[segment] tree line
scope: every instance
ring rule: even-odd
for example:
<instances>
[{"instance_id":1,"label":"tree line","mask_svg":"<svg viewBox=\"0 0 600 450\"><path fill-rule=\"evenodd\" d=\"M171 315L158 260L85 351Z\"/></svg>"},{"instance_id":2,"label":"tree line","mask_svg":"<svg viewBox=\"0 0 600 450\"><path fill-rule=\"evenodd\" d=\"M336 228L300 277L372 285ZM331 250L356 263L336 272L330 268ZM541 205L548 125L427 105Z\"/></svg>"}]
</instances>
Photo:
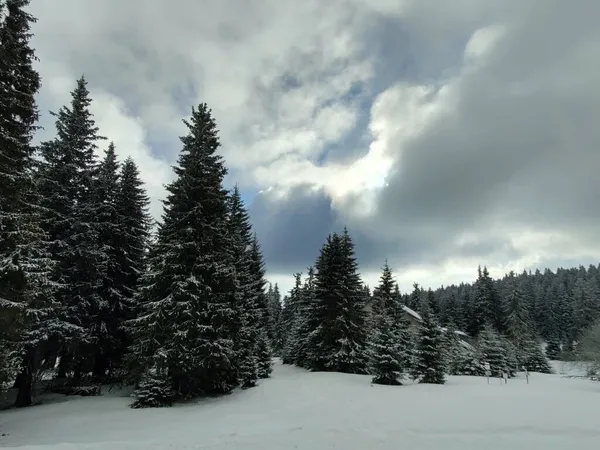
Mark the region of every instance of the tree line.
<instances>
[{"instance_id":1,"label":"tree line","mask_svg":"<svg viewBox=\"0 0 600 450\"><path fill-rule=\"evenodd\" d=\"M372 290L360 280L351 236L346 228L342 234L334 233L327 238L314 265L309 267L305 279L300 272L295 275L295 285L283 299L277 285L270 285L267 294L271 320L269 329L275 351L286 364L292 364L312 370L372 374L374 383L401 384L402 379L408 377L429 383L444 383L444 375L485 375L489 370L495 377L505 373L510 377L522 369L547 373L552 372L547 358L557 359L562 351L573 344L577 333L558 321L563 318L552 309L556 301L566 301L567 297L534 300L530 292L534 293L538 275L523 274L518 277L512 272L500 280L493 280L485 267L479 268L476 283L424 291L417 283L412 292L402 294L386 261L378 286ZM577 300L570 304L574 314L588 319L585 326L594 322L594 302L586 301L579 290ZM570 273L578 273L588 280L598 272L581 270ZM539 342L539 337L551 340L544 355ZM418 326L409 326L406 319L410 315L418 319ZM552 311L552 315L535 315L539 311ZM584 314L576 305L587 305ZM556 282L545 280L549 286L556 286ZM554 290L546 289L549 296L554 294ZM574 281L574 285L582 286L582 281ZM553 273L547 270L544 276L549 277Z\"/></svg>"},{"instance_id":2,"label":"tree line","mask_svg":"<svg viewBox=\"0 0 600 450\"><path fill-rule=\"evenodd\" d=\"M185 122L188 133L181 138L182 149L174 169L177 179L168 185L163 216L155 231L148 210L149 201L134 160L117 161L115 145L109 142L100 159L97 155L104 140L90 111L92 99L84 76L77 80L70 102L55 113L55 137L38 145L32 144L40 116L35 99L42 82L33 65L37 57L30 46L32 17L26 10L29 0L8 0L0 5L0 383L18 389L16 406L30 406L35 383L43 373L50 373L67 388L112 382L136 384L134 407L163 406L196 395L229 392L236 387L249 388L271 373L271 345L267 331L269 325L263 257L237 187L229 191L222 186L227 170L218 152L220 145L217 126L207 105L202 102Z\"/></svg>"}]
</instances>

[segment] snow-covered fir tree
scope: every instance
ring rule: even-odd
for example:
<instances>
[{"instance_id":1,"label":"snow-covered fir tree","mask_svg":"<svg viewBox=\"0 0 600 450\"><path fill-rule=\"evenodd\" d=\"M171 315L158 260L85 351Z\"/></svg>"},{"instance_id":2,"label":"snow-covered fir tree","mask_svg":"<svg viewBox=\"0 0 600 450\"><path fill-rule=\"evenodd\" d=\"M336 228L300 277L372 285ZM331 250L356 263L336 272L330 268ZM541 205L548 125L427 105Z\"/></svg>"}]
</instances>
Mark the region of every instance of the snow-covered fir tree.
<instances>
[{"instance_id":1,"label":"snow-covered fir tree","mask_svg":"<svg viewBox=\"0 0 600 450\"><path fill-rule=\"evenodd\" d=\"M257 235L255 233L252 237L249 250L250 256L250 264L249 269L251 284L251 290L255 299L254 303L255 307L254 311L254 323L256 338L255 352L257 359L257 363L263 367L262 371L259 370L259 377L268 377L271 370L266 370L264 366L272 364L272 351L270 345L263 346L261 350L257 349L260 344L261 336L267 336L269 321L269 308L268 301L265 289L266 286L265 271L266 273L264 260ZM264 353L268 351L268 356Z\"/></svg>"},{"instance_id":2,"label":"snow-covered fir tree","mask_svg":"<svg viewBox=\"0 0 600 450\"><path fill-rule=\"evenodd\" d=\"M123 162L120 173L118 190L116 198L116 208L119 224L115 230L114 262L116 270L113 288L119 293L119 302L113 304L111 309L115 318L114 323L115 327L111 334L113 345L110 361L110 371L118 370L130 344L130 337L126 327L127 321L134 318L136 314L137 305L134 298L138 291L140 279L146 270L146 259L150 244L150 236L152 221L149 212L149 200L137 166L133 159L129 157Z\"/></svg>"},{"instance_id":3,"label":"snow-covered fir tree","mask_svg":"<svg viewBox=\"0 0 600 450\"><path fill-rule=\"evenodd\" d=\"M372 381L375 384L392 385L400 385L404 369L400 356L400 352L398 347L397 337L394 332L393 319L385 314L379 314L376 321L375 330L370 343L370 371L373 376Z\"/></svg>"},{"instance_id":4,"label":"snow-covered fir tree","mask_svg":"<svg viewBox=\"0 0 600 450\"><path fill-rule=\"evenodd\" d=\"M472 336L476 336L482 331L486 323L492 324L496 330L500 331L504 329L504 320L502 308L502 303L499 298L498 293L490 276L487 267L482 268L478 267L478 277L474 286L474 297L470 309L468 324L468 330Z\"/></svg>"},{"instance_id":5,"label":"snow-covered fir tree","mask_svg":"<svg viewBox=\"0 0 600 450\"><path fill-rule=\"evenodd\" d=\"M32 402L32 389L34 379L50 355L49 341L68 331L68 327L57 316L58 309L53 297L56 286L49 277L54 266L49 258L47 237L40 227L39 193L35 180L36 165L32 143L33 134L37 128L38 110L34 98L40 87L40 78L33 66L36 59L34 51L30 46L31 26L36 19L26 11L30 0L8 0L0 5L0 382L12 382L16 376L15 386L18 390L15 406L29 406Z\"/></svg>"},{"instance_id":6,"label":"snow-covered fir tree","mask_svg":"<svg viewBox=\"0 0 600 450\"><path fill-rule=\"evenodd\" d=\"M117 198L119 187L119 164L116 156L114 143L111 142L99 165L95 182L94 200L97 204L97 219L99 247L101 252L106 255L106 264L102 279L100 293L101 302L98 312L99 322L105 325L96 338L93 371L94 376L104 379L112 361L120 358L116 354L121 346L120 333L122 322L125 318L123 312L127 307L127 300L123 291L117 288L121 271L117 255L120 250L121 241L120 237L121 225L117 208Z\"/></svg>"},{"instance_id":7,"label":"snow-covered fir tree","mask_svg":"<svg viewBox=\"0 0 600 450\"><path fill-rule=\"evenodd\" d=\"M312 357L309 340L309 335L313 330L311 322L308 318L311 316L314 305L315 297L315 272L312 266L307 269L307 275L302 286L299 297L297 315L298 319L295 327L293 336L295 360L294 362L298 367L310 368L310 361Z\"/></svg>"},{"instance_id":8,"label":"snow-covered fir tree","mask_svg":"<svg viewBox=\"0 0 600 450\"><path fill-rule=\"evenodd\" d=\"M521 348L523 344L523 340L531 333L532 329L527 307L528 302L521 287L519 282L515 277L514 272L511 271L508 276L509 288L509 293L505 300L505 321L506 333L509 338L517 348Z\"/></svg>"},{"instance_id":9,"label":"snow-covered fir tree","mask_svg":"<svg viewBox=\"0 0 600 450\"><path fill-rule=\"evenodd\" d=\"M170 407L177 398L177 393L173 387L173 382L169 375L164 355L160 354L155 357L155 360L152 370L148 370L142 377L133 395L134 401L130 406L135 409L141 408L162 407Z\"/></svg>"},{"instance_id":10,"label":"snow-covered fir tree","mask_svg":"<svg viewBox=\"0 0 600 450\"><path fill-rule=\"evenodd\" d=\"M402 308L400 292L396 283L391 269L386 261L382 270L379 285L374 289L371 315L373 318L374 326L371 337L371 353L374 350L373 345L381 350L381 341L386 339L386 333L392 337L394 344L393 348L395 357L399 365L399 370L401 374L408 372L412 358L412 354L413 344L409 330L409 325ZM382 325L389 326L389 330L380 330ZM375 344L378 340L380 344Z\"/></svg>"},{"instance_id":11,"label":"snow-covered fir tree","mask_svg":"<svg viewBox=\"0 0 600 450\"><path fill-rule=\"evenodd\" d=\"M551 360L555 360L559 359L562 350L561 349L559 341L555 339L552 339L548 341L545 351L547 358Z\"/></svg>"},{"instance_id":12,"label":"snow-covered fir tree","mask_svg":"<svg viewBox=\"0 0 600 450\"><path fill-rule=\"evenodd\" d=\"M309 356L308 365L312 370L323 370L350 373L366 373L368 368L365 302L364 293L354 253L354 246L348 233L346 229L342 235L335 233L329 236L323 247L315 265L315 296L311 310L307 318L311 332L307 343Z\"/></svg>"},{"instance_id":13,"label":"snow-covered fir tree","mask_svg":"<svg viewBox=\"0 0 600 450\"><path fill-rule=\"evenodd\" d=\"M267 299L269 311L268 318L269 318L267 327L269 340L275 354L280 355L282 348L282 325L281 327L282 319L282 303L281 294L277 282L273 286L270 282L267 294Z\"/></svg>"},{"instance_id":14,"label":"snow-covered fir tree","mask_svg":"<svg viewBox=\"0 0 600 450\"><path fill-rule=\"evenodd\" d=\"M445 366L444 343L442 332L438 324L429 310L425 309L421 312L423 320L419 327L419 329L411 372L413 379L419 379L419 383L441 384L445 384Z\"/></svg>"},{"instance_id":15,"label":"snow-covered fir tree","mask_svg":"<svg viewBox=\"0 0 600 450\"><path fill-rule=\"evenodd\" d=\"M302 290L302 273L294 273L295 282L294 286L291 290L289 296L285 298L282 314L282 320L284 332L282 346L282 362L285 364L295 364L297 357L297 342L298 330L302 322L307 319L300 313Z\"/></svg>"},{"instance_id":16,"label":"snow-covered fir tree","mask_svg":"<svg viewBox=\"0 0 600 450\"><path fill-rule=\"evenodd\" d=\"M62 312L66 321L81 329L79 334L61 342L61 355L58 376L64 376L70 371L76 379L91 369L99 340L105 335L106 325L102 311L104 304L101 295L102 282L107 270L107 256L99 245L99 210L95 195L94 186L98 169L95 152L100 137L90 110L91 100L86 81L82 76L73 92L70 106L64 106L55 114L57 135L55 139L41 144L40 191L45 212L42 223L52 242L50 249L53 259L57 264L53 279L62 285L56 296L62 307Z\"/></svg>"},{"instance_id":17,"label":"snow-covered fir tree","mask_svg":"<svg viewBox=\"0 0 600 450\"><path fill-rule=\"evenodd\" d=\"M522 352L520 348L515 345L509 340L502 335L498 336L505 350L506 360L506 368L508 377L514 377L519 370L519 363Z\"/></svg>"},{"instance_id":18,"label":"snow-covered fir tree","mask_svg":"<svg viewBox=\"0 0 600 450\"><path fill-rule=\"evenodd\" d=\"M552 373L552 369L548 360L544 354L541 347L534 338L530 337L524 341L523 349L521 351L519 363L531 372Z\"/></svg>"},{"instance_id":19,"label":"snow-covered fir tree","mask_svg":"<svg viewBox=\"0 0 600 450\"><path fill-rule=\"evenodd\" d=\"M235 341L239 323L239 305L241 300L234 259L235 242L228 228L229 211L228 194L222 183L227 170L217 151L220 146L216 124L207 105L202 104L193 109L191 118L185 122L189 133L182 137L183 148L175 168L177 178L167 188L168 193L156 244L149 257L150 272L143 278L140 296L144 306L140 316L132 322L134 337L131 349L135 366L148 376L163 369L180 399L203 393L228 393L238 385L240 376ZM163 367L156 367L155 354L164 355Z\"/></svg>"},{"instance_id":20,"label":"snow-covered fir tree","mask_svg":"<svg viewBox=\"0 0 600 450\"><path fill-rule=\"evenodd\" d=\"M268 337L265 331L261 330L259 333L256 356L257 360L257 367L258 377L262 379L269 377L272 372L273 368L272 359L272 351L270 346Z\"/></svg>"},{"instance_id":21,"label":"snow-covered fir tree","mask_svg":"<svg viewBox=\"0 0 600 450\"><path fill-rule=\"evenodd\" d=\"M507 350L501 338L491 325L485 325L478 338L478 347L481 357L483 363L489 364L492 376L500 377L503 371L508 370L507 354Z\"/></svg>"},{"instance_id":22,"label":"snow-covered fir tree","mask_svg":"<svg viewBox=\"0 0 600 450\"><path fill-rule=\"evenodd\" d=\"M236 325L234 344L239 364L239 371L240 383L243 388L248 388L256 385L258 378L258 363L256 355L257 350L260 313L258 309L258 294L251 269L252 264L251 245L252 238L250 221L246 210L243 204L238 187L235 186L229 198L229 217L228 226L233 245L233 255L239 294L236 317L240 321Z\"/></svg>"}]
</instances>

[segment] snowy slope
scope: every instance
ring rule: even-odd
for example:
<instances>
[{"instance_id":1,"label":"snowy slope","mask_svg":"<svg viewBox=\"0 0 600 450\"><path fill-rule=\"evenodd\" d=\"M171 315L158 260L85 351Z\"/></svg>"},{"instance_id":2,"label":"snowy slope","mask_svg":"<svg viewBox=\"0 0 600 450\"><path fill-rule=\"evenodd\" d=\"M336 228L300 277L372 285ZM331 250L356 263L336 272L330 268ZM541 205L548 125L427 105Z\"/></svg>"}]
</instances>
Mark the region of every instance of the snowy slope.
<instances>
[{"instance_id":1,"label":"snowy slope","mask_svg":"<svg viewBox=\"0 0 600 450\"><path fill-rule=\"evenodd\" d=\"M397 387L371 386L369 377L329 373L309 373L293 367L277 365L273 379L263 381L260 386L219 399L209 399L166 409L133 410L127 407L130 399L123 397L72 398L23 410L0 412L0 432L9 434L0 438L0 446L25 450L161 450L165 449L256 450L294 449L305 450L333 449L360 450L380 449L441 450L559 449L590 450L599 448L600 384L583 380L563 378L559 375L532 374L528 386L523 378L512 379L504 386L496 378L487 386L485 378L451 377L446 386L408 385Z\"/></svg>"}]
</instances>

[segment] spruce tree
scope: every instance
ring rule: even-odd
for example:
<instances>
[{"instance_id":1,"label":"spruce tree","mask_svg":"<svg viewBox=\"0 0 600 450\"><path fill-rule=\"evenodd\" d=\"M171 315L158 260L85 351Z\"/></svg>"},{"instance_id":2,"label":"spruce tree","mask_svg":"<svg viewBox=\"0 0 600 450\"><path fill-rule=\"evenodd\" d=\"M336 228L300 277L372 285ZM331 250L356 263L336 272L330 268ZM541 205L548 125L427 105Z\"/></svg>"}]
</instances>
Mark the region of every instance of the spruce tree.
<instances>
[{"instance_id":1,"label":"spruce tree","mask_svg":"<svg viewBox=\"0 0 600 450\"><path fill-rule=\"evenodd\" d=\"M115 230L114 262L116 269L114 289L119 293L121 301L112 305L112 314L116 318L114 322L115 328L112 333L114 346L111 358L111 370L118 369L127 352L127 348L131 343L126 323L135 317L138 307L136 300L141 278L146 270L146 260L150 244L150 238L152 221L149 211L150 202L140 176L138 168L133 159L129 157L124 162L121 167L118 190L116 198L116 208L119 224Z\"/></svg>"},{"instance_id":2,"label":"spruce tree","mask_svg":"<svg viewBox=\"0 0 600 450\"><path fill-rule=\"evenodd\" d=\"M234 344L239 362L239 371L240 383L244 389L255 386L258 379L258 362L256 356L260 315L258 308L258 291L254 274L252 270L253 261L251 251L252 239L249 218L241 199L239 188L235 186L229 198L229 219L228 226L233 244L233 255L240 299L236 307L237 311L236 316L239 321L236 325Z\"/></svg>"},{"instance_id":3,"label":"spruce tree","mask_svg":"<svg viewBox=\"0 0 600 450\"><path fill-rule=\"evenodd\" d=\"M97 218L99 248L102 253L106 255L106 264L102 279L100 294L102 301L98 310L99 321L105 325L101 334L97 336L95 348L93 372L94 376L104 378L111 364L116 364L122 356L117 354L121 347L120 327L125 317L123 312L127 307L127 300L123 291L118 285L121 274L118 257L122 243L121 234L121 225L117 207L117 198L119 186L119 164L116 156L114 144L111 142L99 166L95 186L94 200L97 205Z\"/></svg>"},{"instance_id":4,"label":"spruce tree","mask_svg":"<svg viewBox=\"0 0 600 450\"><path fill-rule=\"evenodd\" d=\"M57 316L57 308L53 296L56 286L49 278L53 265L49 258L47 238L40 227L39 191L35 182L36 164L31 140L36 129L39 114L34 98L41 84L39 75L33 67L36 56L30 45L31 25L37 20L25 11L30 0L7 0L0 8L1 21L0 26L0 382L10 381L18 374L15 385L18 390L16 406L29 406L32 402L32 391L33 381L45 359L49 356L49 341L67 332L67 327Z\"/></svg>"},{"instance_id":5,"label":"spruce tree","mask_svg":"<svg viewBox=\"0 0 600 450\"><path fill-rule=\"evenodd\" d=\"M285 302L282 314L282 321L285 332L283 341L282 358L283 364L294 364L297 360L297 345L298 329L307 318L300 314L300 305L302 293L302 284L301 273L294 274L295 284Z\"/></svg>"},{"instance_id":6,"label":"spruce tree","mask_svg":"<svg viewBox=\"0 0 600 450\"><path fill-rule=\"evenodd\" d=\"M171 406L177 397L177 393L173 387L172 379L170 378L162 355L158 355L155 359L153 369L145 373L139 382L133 395L134 401L130 406L135 409L153 407L167 407Z\"/></svg>"},{"instance_id":7,"label":"spruce tree","mask_svg":"<svg viewBox=\"0 0 600 450\"><path fill-rule=\"evenodd\" d=\"M268 337L272 346L274 353L279 355L281 353L282 341L281 331L282 311L281 295L277 284L273 285L269 283L269 288L267 294L267 300L269 313L268 316Z\"/></svg>"},{"instance_id":8,"label":"spruce tree","mask_svg":"<svg viewBox=\"0 0 600 450\"><path fill-rule=\"evenodd\" d=\"M525 341L522 356L521 364L530 372L551 373L553 372L551 367L539 344L532 338L530 338Z\"/></svg>"},{"instance_id":9,"label":"spruce tree","mask_svg":"<svg viewBox=\"0 0 600 450\"><path fill-rule=\"evenodd\" d=\"M59 376L64 377L68 371L73 371L76 379L91 368L99 340L105 335L106 325L102 314L103 302L101 295L102 281L107 269L107 256L99 246L99 212L93 187L97 173L97 162L95 156L96 142L101 139L90 110L91 101L86 81L84 77L78 80L69 107L63 106L58 113L52 113L56 118L57 138L41 144L40 190L42 195L42 204L45 211L42 224L52 243L50 247L52 258L57 265L52 279L62 285L56 296L60 303L64 319L78 329L79 333L70 340L63 340L59 371Z\"/></svg>"},{"instance_id":10,"label":"spruce tree","mask_svg":"<svg viewBox=\"0 0 600 450\"><path fill-rule=\"evenodd\" d=\"M509 281L510 287L509 293L505 301L505 315L506 319L505 324L507 335L516 346L520 347L524 338L531 332L531 324L529 318L527 306L528 302L518 282L515 278L513 271L509 275Z\"/></svg>"},{"instance_id":11,"label":"spruce tree","mask_svg":"<svg viewBox=\"0 0 600 450\"><path fill-rule=\"evenodd\" d=\"M297 316L297 320L293 336L295 358L294 362L298 367L310 368L309 362L311 357L308 337L312 330L309 318L311 315L315 297L315 274L313 266L307 269L307 276L302 287L298 300Z\"/></svg>"},{"instance_id":12,"label":"spruce tree","mask_svg":"<svg viewBox=\"0 0 600 450\"><path fill-rule=\"evenodd\" d=\"M264 259L257 236L255 232L250 241L250 264L249 268L252 285L252 291L255 297L256 325L259 330L266 330L269 320L268 313L269 315L268 303L265 289L267 282L265 278L266 269Z\"/></svg>"},{"instance_id":13,"label":"spruce tree","mask_svg":"<svg viewBox=\"0 0 600 450\"><path fill-rule=\"evenodd\" d=\"M475 293L471 308L468 326L468 330L471 335L476 336L482 331L486 323L493 325L496 330L500 331L504 329L504 320L502 308L502 304L499 298L493 282L486 267L482 270L479 266L477 280L474 286Z\"/></svg>"},{"instance_id":14,"label":"spruce tree","mask_svg":"<svg viewBox=\"0 0 600 450\"><path fill-rule=\"evenodd\" d=\"M450 321L444 333L444 339L445 365L447 373L451 375L483 376L485 372L484 368L475 349L460 339L457 334L453 323Z\"/></svg>"},{"instance_id":15,"label":"spruce tree","mask_svg":"<svg viewBox=\"0 0 600 450\"><path fill-rule=\"evenodd\" d=\"M551 339L548 343L546 348L545 351L547 358L551 360L558 360L560 356L562 350L561 349L559 341L555 339Z\"/></svg>"},{"instance_id":16,"label":"spruce tree","mask_svg":"<svg viewBox=\"0 0 600 450\"><path fill-rule=\"evenodd\" d=\"M409 297L408 298L406 304L410 309L417 310L420 306L421 302L422 290L418 283L413 283L413 290Z\"/></svg>"},{"instance_id":17,"label":"spruce tree","mask_svg":"<svg viewBox=\"0 0 600 450\"><path fill-rule=\"evenodd\" d=\"M378 316L375 333L371 342L370 357L370 366L373 377L372 381L374 384L393 385L400 385L404 367L403 368L398 346L397 337L395 333L392 318L384 314Z\"/></svg>"},{"instance_id":18,"label":"spruce tree","mask_svg":"<svg viewBox=\"0 0 600 450\"><path fill-rule=\"evenodd\" d=\"M308 341L309 351L309 365L311 369L353 373L366 373L368 365L366 343L366 332L365 299L354 253L354 246L348 233L345 229L343 235L335 233L329 236L315 265L315 297L308 320L311 331Z\"/></svg>"},{"instance_id":19,"label":"spruce tree","mask_svg":"<svg viewBox=\"0 0 600 450\"><path fill-rule=\"evenodd\" d=\"M375 340L382 338L379 332L381 324L388 324L387 319L389 319L390 333L393 338L395 343L394 347L398 361L400 365L400 370L403 374L409 370L412 358L412 349L413 345L409 330L409 325L402 307L398 285L393 278L393 273L386 260L383 269L379 284L374 291L374 307L375 323L374 334L371 338Z\"/></svg>"},{"instance_id":20,"label":"spruce tree","mask_svg":"<svg viewBox=\"0 0 600 450\"><path fill-rule=\"evenodd\" d=\"M272 358L272 352L266 332L263 330L261 330L258 339L256 359L257 357L257 369L258 377L262 379L269 377L273 369Z\"/></svg>"},{"instance_id":21,"label":"spruce tree","mask_svg":"<svg viewBox=\"0 0 600 450\"><path fill-rule=\"evenodd\" d=\"M422 315L424 321L420 324L413 366L411 372L414 379L419 379L420 383L441 384L445 384L445 365L444 344L441 330L429 311L425 310Z\"/></svg>"},{"instance_id":22,"label":"spruce tree","mask_svg":"<svg viewBox=\"0 0 600 450\"><path fill-rule=\"evenodd\" d=\"M136 363L148 376L158 370L154 355L164 355L164 369L179 399L203 393L228 393L238 385L239 371L235 342L239 321L239 304L241 300L234 259L235 242L228 228L229 211L228 194L222 184L227 171L222 159L216 152L220 145L216 125L207 104L201 104L193 109L191 119L184 121L189 131L181 139L183 146L175 171L177 178L167 188L168 193L156 244L149 257L150 270L142 282L141 297L144 309L140 317L132 322L134 333L132 356Z\"/></svg>"},{"instance_id":23,"label":"spruce tree","mask_svg":"<svg viewBox=\"0 0 600 450\"><path fill-rule=\"evenodd\" d=\"M486 325L478 337L478 348L483 362L489 364L492 375L500 377L502 372L508 370L507 355L507 351L499 335L490 325Z\"/></svg>"}]
</instances>

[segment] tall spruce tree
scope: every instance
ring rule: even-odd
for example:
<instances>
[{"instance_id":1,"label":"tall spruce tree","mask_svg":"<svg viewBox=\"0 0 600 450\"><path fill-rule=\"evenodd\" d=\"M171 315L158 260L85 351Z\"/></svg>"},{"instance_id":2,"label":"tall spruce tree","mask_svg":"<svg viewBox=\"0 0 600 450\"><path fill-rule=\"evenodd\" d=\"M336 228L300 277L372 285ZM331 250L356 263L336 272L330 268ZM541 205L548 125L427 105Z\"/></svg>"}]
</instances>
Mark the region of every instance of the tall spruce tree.
<instances>
[{"instance_id":1,"label":"tall spruce tree","mask_svg":"<svg viewBox=\"0 0 600 450\"><path fill-rule=\"evenodd\" d=\"M269 312L268 317L268 338L275 354L280 354L282 345L282 331L281 327L282 315L282 309L281 296L278 285L269 284L269 288L267 294L267 299Z\"/></svg>"},{"instance_id":2,"label":"tall spruce tree","mask_svg":"<svg viewBox=\"0 0 600 450\"><path fill-rule=\"evenodd\" d=\"M201 103L198 108L193 108L191 119L184 121L189 131L181 139L183 146L175 171L178 178L167 187L168 193L155 247L150 256L150 271L144 278L140 297L144 303L143 314L132 322L134 333L133 358L147 375L162 373L164 378L156 381L156 386L165 386L164 379L168 379L178 398L184 398L203 393L228 393L238 385L239 370L235 344L235 334L238 329L240 296L234 257L235 242L228 228L228 193L223 187L223 179L227 171L222 159L216 152L220 146L216 124L207 105ZM161 355L161 361L157 361L156 355Z\"/></svg>"},{"instance_id":3,"label":"tall spruce tree","mask_svg":"<svg viewBox=\"0 0 600 450\"><path fill-rule=\"evenodd\" d=\"M508 277L508 294L505 300L505 326L507 335L513 344L519 349L523 348L524 340L532 333L532 326L529 317L527 305L528 301L525 297L524 293L519 282L511 271Z\"/></svg>"},{"instance_id":4,"label":"tall spruce tree","mask_svg":"<svg viewBox=\"0 0 600 450\"><path fill-rule=\"evenodd\" d=\"M8 0L0 3L0 283L0 382L10 381L17 375L15 386L18 390L15 406L27 406L32 404L32 388L34 379L42 365L49 355L49 342L67 331L65 324L59 320L53 294L56 286L49 278L53 262L49 259L47 238L40 227L39 198L35 178L36 165L31 140L36 129L39 114L34 98L40 87L40 77L33 67L36 58L34 51L30 46L31 24L37 20L25 10L30 0Z\"/></svg>"},{"instance_id":5,"label":"tall spruce tree","mask_svg":"<svg viewBox=\"0 0 600 450\"><path fill-rule=\"evenodd\" d=\"M300 367L310 368L309 362L311 357L309 345L308 341L308 337L312 330L311 323L308 319L311 315L315 296L315 272L312 266L307 269L307 276L301 290L299 299L297 312L298 318L293 337L295 359L294 363Z\"/></svg>"},{"instance_id":6,"label":"tall spruce tree","mask_svg":"<svg viewBox=\"0 0 600 450\"><path fill-rule=\"evenodd\" d=\"M53 279L61 285L56 297L61 304L64 320L79 328L80 333L69 340L63 340L58 376L65 376L68 371L72 371L76 379L91 369L99 340L105 335L106 325L101 311L105 307L101 295L102 281L107 269L108 258L99 244L99 206L96 200L94 187L98 170L95 154L98 141L105 138L100 137L90 110L91 100L85 78L81 76L72 95L71 106L63 106L58 113L52 113L56 118L57 138L41 144L40 192L45 213L42 224L52 243L50 247L52 258L57 264Z\"/></svg>"},{"instance_id":7,"label":"tall spruce tree","mask_svg":"<svg viewBox=\"0 0 600 450\"><path fill-rule=\"evenodd\" d=\"M99 165L95 185L94 200L97 204L97 217L99 249L106 257L105 271L102 275L102 282L100 292L101 303L98 311L99 319L105 326L97 337L97 342L95 346L93 373L96 377L104 378L112 363L122 356L116 354L121 345L120 328L123 318L123 311L127 302L123 291L117 287L121 270L117 256L120 251L121 240L119 239L121 225L117 207L117 198L119 186L119 164L116 156L114 143L111 142L102 160Z\"/></svg>"},{"instance_id":8,"label":"tall spruce tree","mask_svg":"<svg viewBox=\"0 0 600 450\"><path fill-rule=\"evenodd\" d=\"M236 325L234 344L239 363L240 377L240 382L243 388L255 387L258 377L258 362L256 354L257 350L260 314L259 309L259 302L255 276L252 270L253 260L251 250L252 242L251 227L248 215L242 201L239 189L235 185L229 200L229 230L233 243L233 253L239 291L240 301L237 305L237 317L239 321Z\"/></svg>"},{"instance_id":9,"label":"tall spruce tree","mask_svg":"<svg viewBox=\"0 0 600 450\"><path fill-rule=\"evenodd\" d=\"M401 308L399 292L397 285L394 281L391 269L386 261L384 265L379 285L375 290L373 310L375 318L375 328L371 338L370 348L371 356L371 371L374 375L373 382L379 384L400 384L404 374L409 368L411 344L408 329L408 324Z\"/></svg>"},{"instance_id":10,"label":"tall spruce tree","mask_svg":"<svg viewBox=\"0 0 600 450\"><path fill-rule=\"evenodd\" d=\"M284 302L284 307L282 313L282 321L285 332L283 341L282 358L283 364L293 364L297 361L298 349L297 341L298 329L302 326L302 322L308 319L300 312L301 306L301 297L303 294L301 273L294 274L295 282L294 286L290 291L289 295Z\"/></svg>"},{"instance_id":11,"label":"tall spruce tree","mask_svg":"<svg viewBox=\"0 0 600 450\"><path fill-rule=\"evenodd\" d=\"M368 365L366 343L366 323L363 287L357 269L353 243L346 229L342 235L335 233L329 236L323 247L315 265L315 299L308 319L312 330L308 342L310 358L309 365L312 370L324 370L351 373L366 373Z\"/></svg>"},{"instance_id":12,"label":"tall spruce tree","mask_svg":"<svg viewBox=\"0 0 600 450\"><path fill-rule=\"evenodd\" d=\"M271 369L266 369L272 365L272 351L271 347L266 340L270 318L269 317L269 307L267 295L265 289L267 282L265 276L266 272L264 260L256 232L252 238L250 248L250 266L249 266L253 292L255 297L255 323L257 338L256 356L259 369L259 378L267 378L271 372Z\"/></svg>"},{"instance_id":13,"label":"tall spruce tree","mask_svg":"<svg viewBox=\"0 0 600 450\"><path fill-rule=\"evenodd\" d=\"M131 342L126 323L135 317L138 307L135 298L139 288L140 280L146 269L146 260L150 244L150 238L152 222L149 210L150 201L145 189L137 165L130 156L124 162L121 168L118 189L115 202L118 220L118 226L114 231L114 263L116 270L113 287L119 294L117 301L111 305L111 314L114 319L112 325L113 346L111 357L111 370L118 370Z\"/></svg>"}]
</instances>

